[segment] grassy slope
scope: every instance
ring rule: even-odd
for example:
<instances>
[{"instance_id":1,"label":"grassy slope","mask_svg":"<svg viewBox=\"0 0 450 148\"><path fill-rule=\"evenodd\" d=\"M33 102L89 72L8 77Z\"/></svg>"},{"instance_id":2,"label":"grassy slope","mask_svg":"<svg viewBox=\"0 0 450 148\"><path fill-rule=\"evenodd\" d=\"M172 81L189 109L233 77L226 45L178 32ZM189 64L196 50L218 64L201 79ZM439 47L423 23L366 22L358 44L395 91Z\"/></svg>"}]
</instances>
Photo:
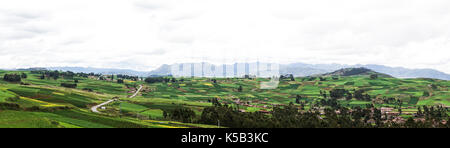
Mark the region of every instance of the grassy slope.
<instances>
[{"instance_id":1,"label":"grassy slope","mask_svg":"<svg viewBox=\"0 0 450 148\"><path fill-rule=\"evenodd\" d=\"M214 97L220 98L224 102L232 102L238 98L242 101L249 102L257 107L239 107L249 112L264 110L270 110L271 104L285 104L295 101L295 95L305 96L309 103L321 98L319 91L330 90L334 88L344 88L349 90L358 89L365 89L371 96L384 97L394 97L403 100L404 106L429 105L443 104L450 107L450 100L449 81L422 79L409 79L381 78L373 80L366 76L342 77L338 80L334 80L328 77L326 81L313 80L309 81L302 81L302 78L296 78L296 81L281 81L277 89L267 90L259 90L259 81L268 81L264 79L249 80L245 79L218 79L218 83L214 84L206 78L185 79L185 82L145 84L141 94L134 98L127 98L129 90L122 84L94 79L80 78L77 89L59 88L60 82L74 82L70 79L46 80L39 79L38 75L34 75L27 72L28 76L23 82L32 84L27 86L0 81L0 102L18 103L23 107L39 106L41 108L49 108L57 106L68 106L74 108L69 110L50 112L0 111L0 127L123 127L215 127L207 125L188 124L163 120L162 111L168 109L172 109L180 105L191 108L199 115L204 107L211 106L208 100ZM108 105L106 110L100 110L109 116L90 113L89 107L117 96L121 98L122 102L115 102ZM364 106L373 102L353 100L349 101L341 100L341 104L352 106ZM137 115L149 117L141 121L132 116L119 118L119 113L127 113L131 115ZM422 96L424 91L431 92L432 96L426 97ZM124 81L129 84L143 84L143 82ZM83 91L82 88L92 88L94 92ZM244 87L242 92L236 91L239 86ZM394 106L389 104L379 104L376 106ZM431 84L437 85L435 89L430 88ZM19 96L17 100L6 99ZM0 77L5 73L0 71ZM406 111L414 111L414 108Z\"/></svg>"},{"instance_id":2,"label":"grassy slope","mask_svg":"<svg viewBox=\"0 0 450 148\"><path fill-rule=\"evenodd\" d=\"M153 128L205 127L210 127L207 125L188 124L173 122L158 122L153 120L145 121L129 117L124 117L120 118L117 116L103 115L90 112L89 107L116 96L121 97L125 97L130 94L124 85L115 83L90 79L81 79L77 89L71 89L59 87L60 82L72 82L72 80L61 79L55 80L43 80L37 79L38 75L28 73L28 78L21 81L32 85L21 85L7 82L0 80L0 102L12 103L19 104L21 108L38 107L42 109L56 107L67 106L73 108L68 110L62 110L50 112L36 111L10 110L0 110L0 127L23 127L34 128L38 127L51 128L62 127L75 128L79 127L96 128L124 127ZM160 116L158 111L147 110L146 114ZM91 87L95 88L93 92L82 91L81 88ZM129 108L133 111L133 108L139 105L131 104ZM18 98L16 99L8 99L10 98ZM0 77L3 77L3 72Z\"/></svg>"},{"instance_id":3,"label":"grassy slope","mask_svg":"<svg viewBox=\"0 0 450 148\"><path fill-rule=\"evenodd\" d=\"M142 97L137 99L140 103L159 104L164 103L168 109L170 107L169 103L160 102L154 103L158 100L165 99L173 101L183 101L190 102L195 101L200 102L204 102L213 97L219 97L225 102L232 102L234 98L238 98L242 101L252 101L252 105L262 106L266 105L270 108L271 104L285 104L295 101L295 96L298 94L306 97L309 102L322 98L319 93L320 90L324 91L328 91L334 88L343 88L348 90L359 89L365 89L367 93L374 97L380 98L387 97L392 97L400 99L404 102L404 107L420 105L437 105L441 104L449 106L450 98L448 88L450 82L441 80L415 79L380 78L373 80L366 76L355 76L353 77L342 77L338 80L334 80L327 76L327 81L312 80L314 81L304 81L300 78L297 78L296 81L281 81L278 89L268 90L259 90L258 81L261 79L255 80L231 79L218 79L218 84L212 84L206 79L187 79L183 82L171 83L166 84L160 83L147 85L147 87L152 89L152 92L144 93ZM371 101L358 101L354 99L350 101L340 100L341 104L347 104L351 106L357 105L362 106L372 103ZM248 111L264 110L262 107L242 107ZM424 90L432 93L432 97L422 97ZM429 85L434 84L439 86L437 90L431 90ZM237 92L237 89L240 85L243 86L243 92ZM376 106L394 106L390 104L379 104ZM161 105L153 107L158 108L163 108ZM263 105L261 102L265 102Z\"/></svg>"}]
</instances>

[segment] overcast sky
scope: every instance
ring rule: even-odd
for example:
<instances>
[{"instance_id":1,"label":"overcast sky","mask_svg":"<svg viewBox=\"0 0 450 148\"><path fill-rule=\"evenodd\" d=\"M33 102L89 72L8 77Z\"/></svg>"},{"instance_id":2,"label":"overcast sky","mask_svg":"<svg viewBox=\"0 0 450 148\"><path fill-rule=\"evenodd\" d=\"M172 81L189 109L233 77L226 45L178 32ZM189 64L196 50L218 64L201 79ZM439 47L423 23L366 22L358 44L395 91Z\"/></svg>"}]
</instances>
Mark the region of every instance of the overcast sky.
<instances>
[{"instance_id":1,"label":"overcast sky","mask_svg":"<svg viewBox=\"0 0 450 148\"><path fill-rule=\"evenodd\" d=\"M118 0L0 0L0 68L48 67L53 66L72 66L116 68L124 68L140 70L151 70L162 64L170 64L176 62L188 62L201 59L215 63L241 61L251 61L257 58L282 63L300 62L311 63L368 64L380 64L390 66L401 66L409 68L431 68L450 73L450 0L280 0Z\"/></svg>"}]
</instances>

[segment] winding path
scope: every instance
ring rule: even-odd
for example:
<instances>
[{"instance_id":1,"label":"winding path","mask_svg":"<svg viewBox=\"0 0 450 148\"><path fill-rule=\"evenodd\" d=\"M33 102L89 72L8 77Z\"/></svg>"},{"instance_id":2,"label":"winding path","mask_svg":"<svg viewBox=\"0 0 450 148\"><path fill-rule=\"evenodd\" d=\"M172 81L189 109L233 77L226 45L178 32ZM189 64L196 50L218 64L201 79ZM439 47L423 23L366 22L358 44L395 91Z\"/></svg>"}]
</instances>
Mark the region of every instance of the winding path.
<instances>
[{"instance_id":1,"label":"winding path","mask_svg":"<svg viewBox=\"0 0 450 148\"><path fill-rule=\"evenodd\" d=\"M142 85L139 85L139 87L135 93L131 96L128 98L134 98L141 90L143 88Z\"/></svg>"},{"instance_id":2,"label":"winding path","mask_svg":"<svg viewBox=\"0 0 450 148\"><path fill-rule=\"evenodd\" d=\"M119 99L113 99L109 100L98 105L92 107L91 110L91 111L96 113L100 113L97 109L100 107L110 103L114 101L116 101ZM143 87L142 85L139 85L139 87L135 93L131 96L128 98L133 98L140 92Z\"/></svg>"},{"instance_id":3,"label":"winding path","mask_svg":"<svg viewBox=\"0 0 450 148\"><path fill-rule=\"evenodd\" d=\"M91 111L96 113L100 113L97 109L102 106L110 103L117 100L118 99L111 99L113 100L109 100L100 104L95 106L91 108Z\"/></svg>"}]
</instances>

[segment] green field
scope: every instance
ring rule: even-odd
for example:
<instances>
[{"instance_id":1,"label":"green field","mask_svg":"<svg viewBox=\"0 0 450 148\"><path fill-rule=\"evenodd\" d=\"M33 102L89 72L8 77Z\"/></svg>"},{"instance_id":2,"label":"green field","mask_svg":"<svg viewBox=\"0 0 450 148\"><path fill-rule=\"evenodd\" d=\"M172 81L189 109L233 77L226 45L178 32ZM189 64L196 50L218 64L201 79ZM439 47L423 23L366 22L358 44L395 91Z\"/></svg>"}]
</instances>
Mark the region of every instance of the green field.
<instances>
[{"instance_id":1,"label":"green field","mask_svg":"<svg viewBox=\"0 0 450 148\"><path fill-rule=\"evenodd\" d=\"M404 112L416 112L418 106L424 106L440 105L450 107L450 81L431 79L408 79L386 78L371 79L367 76L357 76L341 77L336 80L326 76L326 81L314 80L306 80L302 78L295 78L295 81L285 80L280 81L278 88L266 90L259 89L259 82L267 79L218 78L216 84L207 78L184 78L184 81L149 83L138 81L125 80L125 84L120 84L115 81L100 80L96 77L80 77L52 79L40 79L40 74L36 74L26 71L28 77L21 81L27 85L0 80L0 103L18 104L20 108L0 108L0 127L61 128L94 128L98 127L105 128L127 127L136 128L157 128L216 127L212 125L206 125L171 121L163 116L164 111L171 110L181 106L193 109L197 119L201 116L203 108L213 106L209 101L213 98L218 98L220 102L230 104L246 112L271 111L274 105L295 103L297 94L303 97L300 101L306 101L306 110L313 104L318 102L324 97L319 93L340 88L352 92L363 89L371 97L371 101L358 100L354 98L348 99L342 98L337 100L342 106L352 107L359 106L363 107L369 104L373 104L377 107L395 107L396 104L383 102L388 98L394 98L402 101L402 107L407 108ZM113 98L116 97L120 100L104 106L105 108L99 109L100 114L89 111L91 107ZM60 87L60 83L73 83L74 79L78 79L77 89ZM142 90L135 98L128 98L134 91L138 85L144 85ZM0 79L6 73L19 73L12 71L0 71ZM242 86L242 91L238 91L239 86ZM426 96L424 91L431 95Z\"/></svg>"}]
</instances>

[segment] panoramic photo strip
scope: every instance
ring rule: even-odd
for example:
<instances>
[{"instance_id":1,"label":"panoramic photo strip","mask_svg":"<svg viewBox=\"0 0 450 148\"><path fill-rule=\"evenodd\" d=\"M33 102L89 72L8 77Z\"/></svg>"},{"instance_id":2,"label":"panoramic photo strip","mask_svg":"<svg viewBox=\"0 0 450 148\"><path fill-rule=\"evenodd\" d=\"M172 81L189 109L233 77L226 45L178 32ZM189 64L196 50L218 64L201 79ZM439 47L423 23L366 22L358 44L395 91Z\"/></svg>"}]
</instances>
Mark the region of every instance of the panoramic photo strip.
<instances>
[{"instance_id":1,"label":"panoramic photo strip","mask_svg":"<svg viewBox=\"0 0 450 148\"><path fill-rule=\"evenodd\" d=\"M408 128L450 128L450 0L316 0L312 1L292 0L66 0L15 0L0 2L0 128L146 128L154 132L168 134L171 139L162 135L154 139L166 139L171 143L180 144L199 143L206 146L210 145L236 143L271 143L283 138L281 131L288 128L287 132L337 128L341 129Z\"/></svg>"}]
</instances>

